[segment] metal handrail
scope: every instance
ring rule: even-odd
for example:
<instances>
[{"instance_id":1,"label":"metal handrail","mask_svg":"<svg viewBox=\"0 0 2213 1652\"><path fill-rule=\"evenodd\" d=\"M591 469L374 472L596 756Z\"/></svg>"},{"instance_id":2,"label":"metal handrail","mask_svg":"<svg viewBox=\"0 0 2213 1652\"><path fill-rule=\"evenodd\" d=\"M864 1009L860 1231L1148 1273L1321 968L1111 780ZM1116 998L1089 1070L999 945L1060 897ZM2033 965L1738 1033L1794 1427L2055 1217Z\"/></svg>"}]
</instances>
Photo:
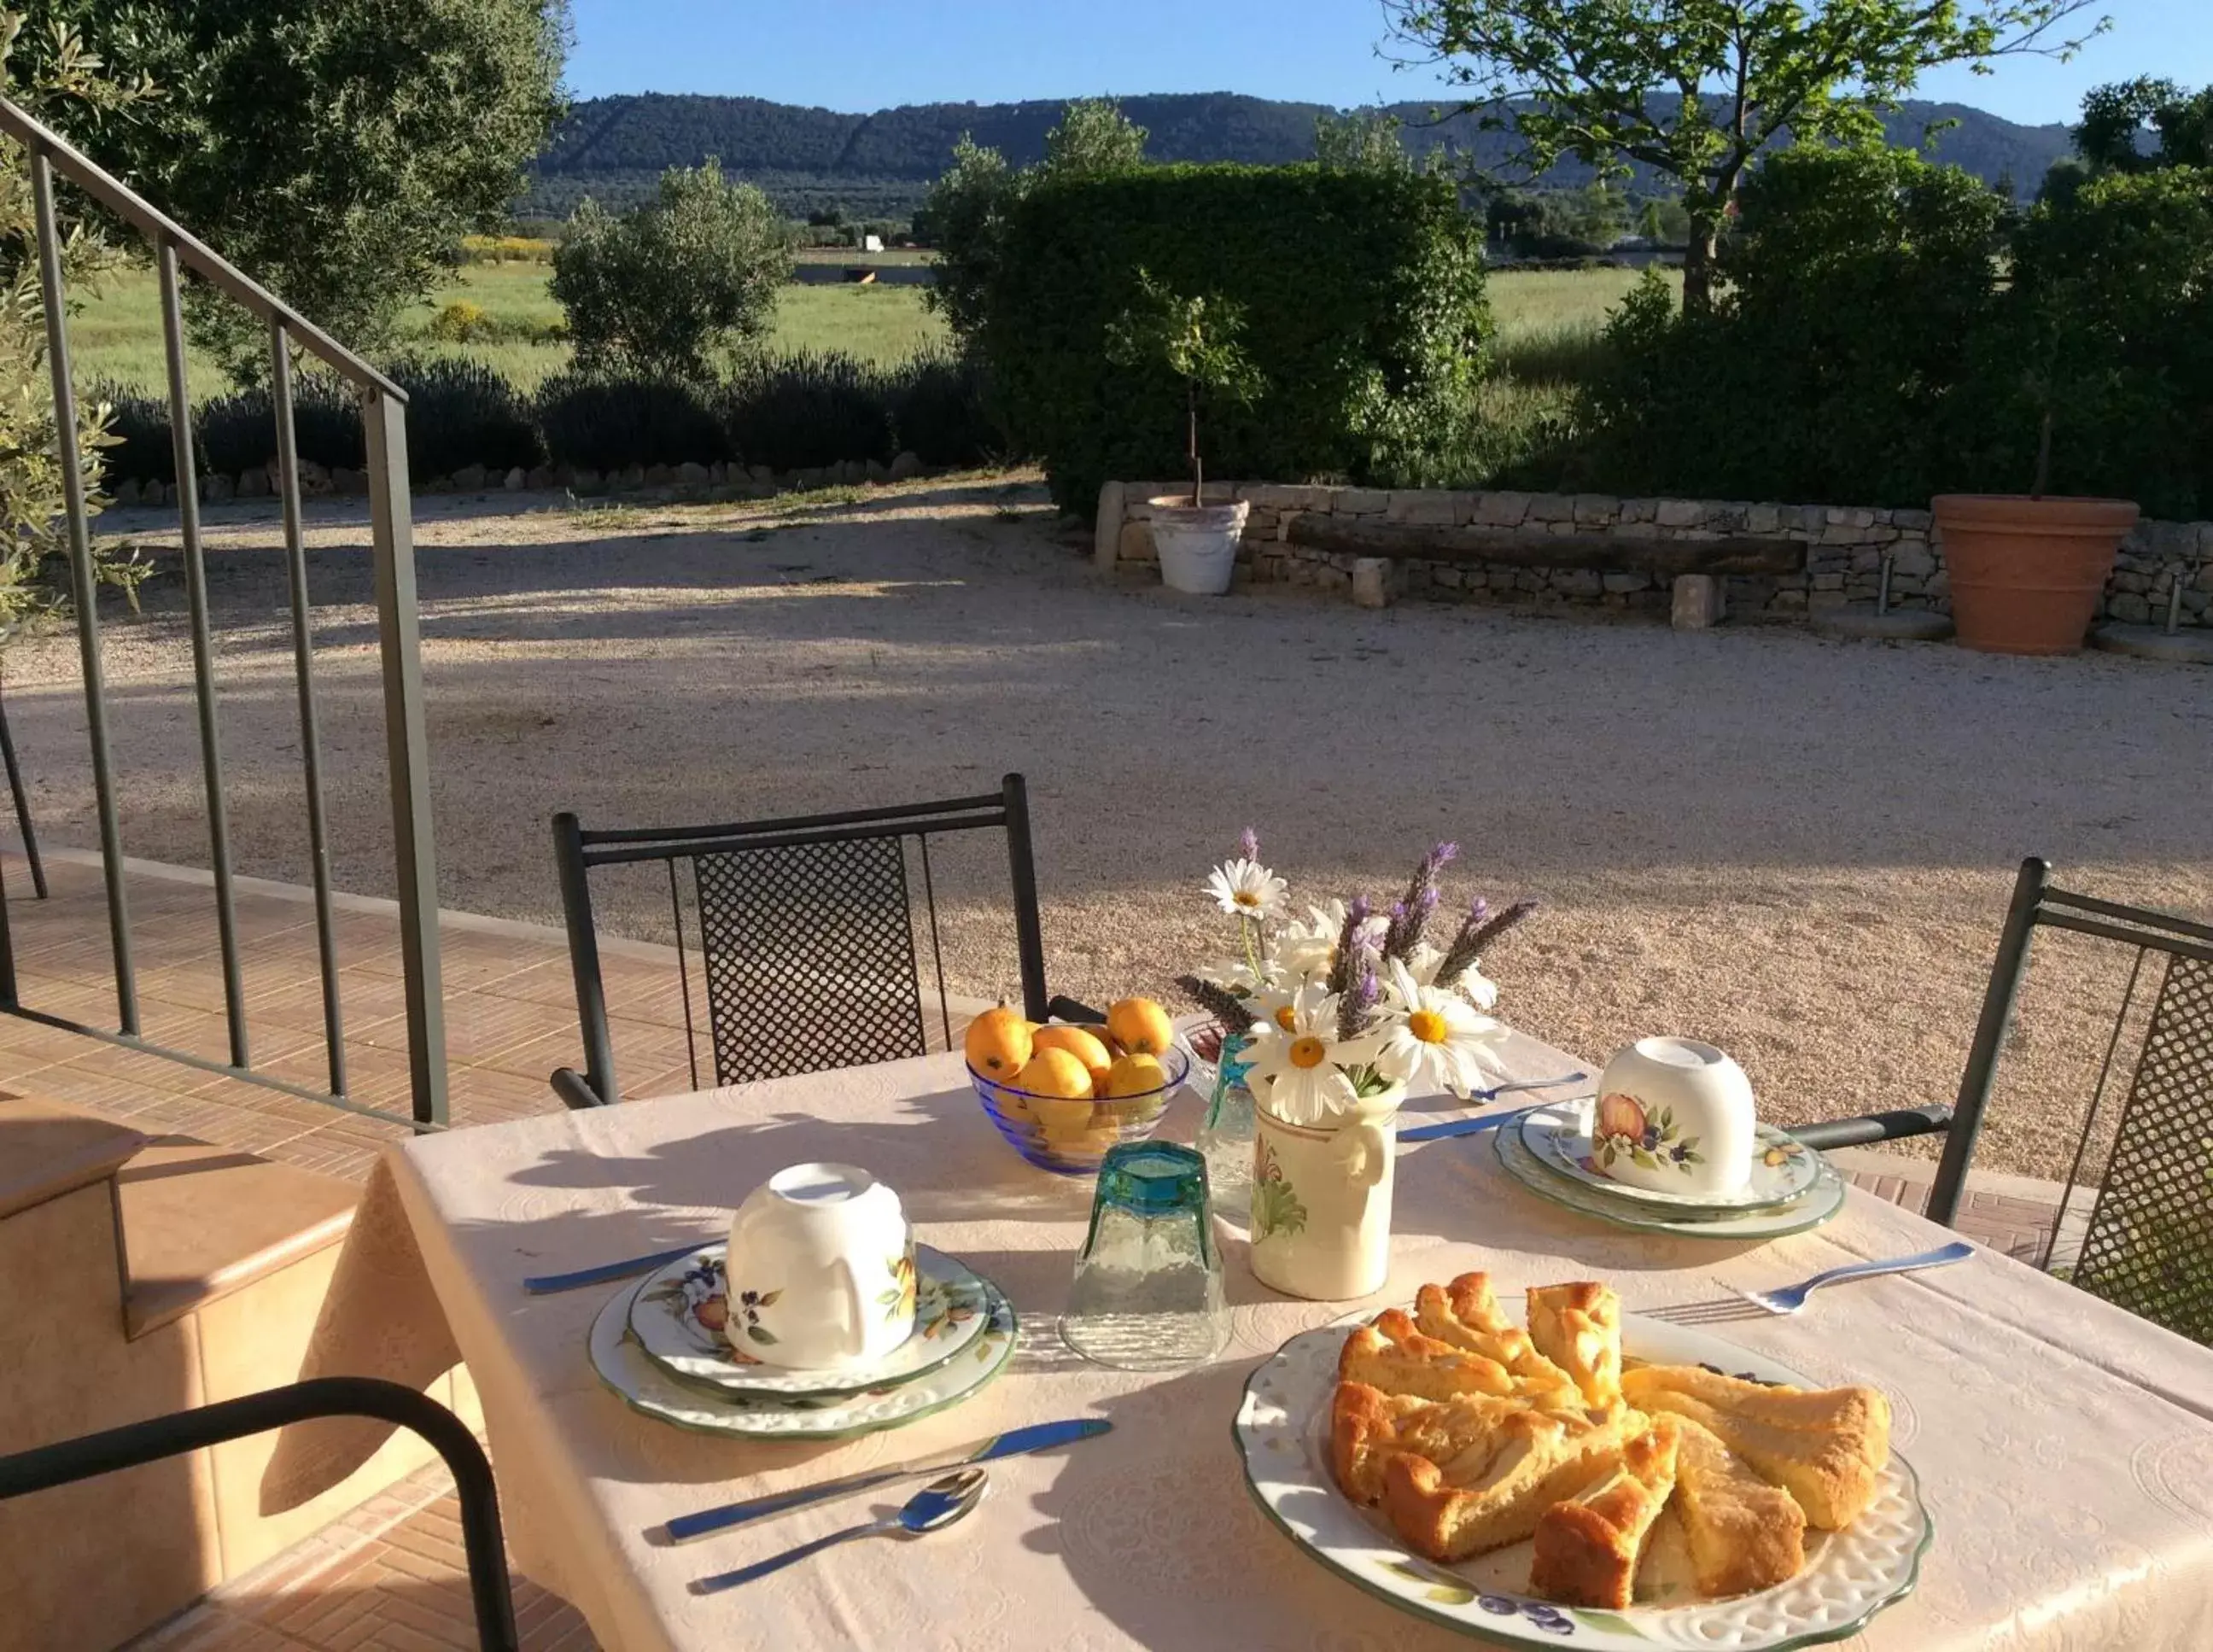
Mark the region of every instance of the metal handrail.
<instances>
[{"instance_id":1,"label":"metal handrail","mask_svg":"<svg viewBox=\"0 0 2213 1652\"><path fill-rule=\"evenodd\" d=\"M14 103L0 97L0 135L24 143L30 155L42 295L116 989L117 1028L111 1033L21 1003L0 893L0 1010L350 1111L429 1130L448 1123L435 869L405 427L405 393L399 387ZM57 173L151 243L159 277L180 534L193 645L194 688L216 893L229 1047L225 1063L162 1045L141 1034L117 789L107 738L107 702L85 476L74 436L77 424L54 187ZM254 1070L251 1064L216 710L217 695L189 405L179 271L188 268L266 323L315 904L330 1088L326 1094ZM365 446L410 1063L411 1117L363 1105L348 1096L313 656L290 354L296 344L352 385L360 400Z\"/></svg>"}]
</instances>

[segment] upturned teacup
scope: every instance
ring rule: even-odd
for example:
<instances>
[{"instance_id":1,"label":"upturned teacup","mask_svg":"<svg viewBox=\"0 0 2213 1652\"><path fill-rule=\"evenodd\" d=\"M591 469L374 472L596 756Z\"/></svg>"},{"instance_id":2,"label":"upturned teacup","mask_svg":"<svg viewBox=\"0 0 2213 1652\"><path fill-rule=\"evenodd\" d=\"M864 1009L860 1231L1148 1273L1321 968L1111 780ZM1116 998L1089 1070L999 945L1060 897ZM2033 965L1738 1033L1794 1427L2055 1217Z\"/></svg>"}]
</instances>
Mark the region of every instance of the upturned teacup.
<instances>
[{"instance_id":1,"label":"upturned teacup","mask_svg":"<svg viewBox=\"0 0 2213 1652\"><path fill-rule=\"evenodd\" d=\"M869 1172L853 1165L819 1162L788 1167L752 1192L733 1217L725 1268L732 1326L747 1325L742 1351L765 1363L791 1369L832 1369L872 1362L894 1351L912 1332L918 1286L911 1234L897 1194Z\"/></svg>"},{"instance_id":2,"label":"upturned teacup","mask_svg":"<svg viewBox=\"0 0 2213 1652\"><path fill-rule=\"evenodd\" d=\"M1649 1037L1616 1052L1601 1076L1591 1114L1592 1165L1599 1173L1629 1186L1679 1194L1729 1195L1742 1190L1749 1179L1755 1135L1754 1097L1748 1079L1734 1060L1712 1045L1678 1037Z\"/></svg>"}]
</instances>

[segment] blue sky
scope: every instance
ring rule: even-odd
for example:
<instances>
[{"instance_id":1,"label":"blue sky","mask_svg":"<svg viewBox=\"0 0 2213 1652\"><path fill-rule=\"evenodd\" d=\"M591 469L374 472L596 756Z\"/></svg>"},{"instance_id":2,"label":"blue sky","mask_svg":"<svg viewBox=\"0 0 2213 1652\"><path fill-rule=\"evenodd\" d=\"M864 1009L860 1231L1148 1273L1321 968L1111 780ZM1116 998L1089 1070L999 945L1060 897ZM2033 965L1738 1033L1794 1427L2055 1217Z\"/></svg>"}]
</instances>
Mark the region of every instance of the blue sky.
<instances>
[{"instance_id":1,"label":"blue sky","mask_svg":"<svg viewBox=\"0 0 2213 1652\"><path fill-rule=\"evenodd\" d=\"M846 111L869 111L900 103L1223 90L1345 105L1439 96L1433 76L1393 70L1375 54L1383 31L1379 0L571 0L576 37L567 78L577 96L649 90L747 94ZM2025 123L2070 119L2087 86L2153 73L2195 85L2213 82L2213 0L2106 0L2115 27L2070 64L2009 59L1986 77L1954 68L1924 77L1918 95L1972 104Z\"/></svg>"}]
</instances>

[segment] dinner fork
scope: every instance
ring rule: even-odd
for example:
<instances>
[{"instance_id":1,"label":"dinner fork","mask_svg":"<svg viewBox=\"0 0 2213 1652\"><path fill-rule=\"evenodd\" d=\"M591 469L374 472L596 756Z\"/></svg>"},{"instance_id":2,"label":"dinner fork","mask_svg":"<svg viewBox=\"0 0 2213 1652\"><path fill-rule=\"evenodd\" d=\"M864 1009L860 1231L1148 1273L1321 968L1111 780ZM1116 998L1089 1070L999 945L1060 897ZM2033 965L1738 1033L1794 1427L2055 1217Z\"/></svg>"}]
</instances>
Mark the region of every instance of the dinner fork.
<instances>
[{"instance_id":1,"label":"dinner fork","mask_svg":"<svg viewBox=\"0 0 2213 1652\"><path fill-rule=\"evenodd\" d=\"M1800 1312L1813 1290L1847 1280L1945 1266L1966 1260L1974 1254L1972 1244L1957 1241L1936 1250L1902 1258L1867 1261L1837 1267L1816 1275L1798 1284L1762 1291L1747 1291L1728 1284L1728 1289L1771 1314L1789 1315Z\"/></svg>"}]
</instances>

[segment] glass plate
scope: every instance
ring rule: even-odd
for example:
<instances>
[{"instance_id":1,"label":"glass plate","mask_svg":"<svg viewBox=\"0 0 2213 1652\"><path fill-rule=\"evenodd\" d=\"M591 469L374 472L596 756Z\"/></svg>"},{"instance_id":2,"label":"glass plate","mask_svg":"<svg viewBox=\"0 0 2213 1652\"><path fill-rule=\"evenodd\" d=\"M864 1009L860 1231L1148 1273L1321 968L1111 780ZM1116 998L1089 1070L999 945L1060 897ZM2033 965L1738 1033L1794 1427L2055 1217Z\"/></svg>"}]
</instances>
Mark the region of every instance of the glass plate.
<instances>
[{"instance_id":1,"label":"glass plate","mask_svg":"<svg viewBox=\"0 0 2213 1652\"><path fill-rule=\"evenodd\" d=\"M1635 1230L1699 1239L1741 1241L1771 1239L1811 1229L1830 1220L1844 1207L1846 1188L1841 1178L1825 1160L1820 1161L1815 1187L1796 1204L1777 1210L1708 1217L1667 1214L1661 1210L1620 1198L1613 1190L1593 1187L1564 1175L1529 1150L1515 1129L1503 1128L1488 1131L1503 1167L1512 1178L1539 1197L1594 1219Z\"/></svg>"},{"instance_id":2,"label":"glass plate","mask_svg":"<svg viewBox=\"0 0 2213 1652\"><path fill-rule=\"evenodd\" d=\"M956 1356L985 1331L985 1283L961 1262L930 1247L913 1247L918 1276L915 1330L905 1344L879 1361L833 1369L798 1369L758 1362L725 1337L729 1311L723 1270L726 1245L710 1246L647 1277L631 1309L631 1331L649 1358L677 1376L739 1395L778 1399L831 1398L911 1381Z\"/></svg>"},{"instance_id":3,"label":"glass plate","mask_svg":"<svg viewBox=\"0 0 2213 1652\"><path fill-rule=\"evenodd\" d=\"M1475 1637L1507 1644L1591 1649L1591 1652L1779 1652L1851 1636L1883 1608L1911 1591L1935 1529L1911 1466L1893 1452L1873 1506L1845 1532L1808 1534L1807 1567L1795 1578L1773 1588L1731 1599L1643 1601L1620 1612L1558 1606L1526 1594L1531 1545L1525 1541L1450 1567L1411 1554L1387 1525L1341 1495L1329 1470L1328 1415L1338 1356L1349 1326L1343 1323L1295 1335L1249 1379L1233 1426L1249 1490L1264 1511L1307 1554L1359 1587L1411 1613ZM1787 1367L1704 1332L1628 1314L1621 1325L1625 1356L1650 1362L1702 1363L1765 1381L1813 1386ZM1519 1319L1518 1303L1502 1295L1501 1306Z\"/></svg>"},{"instance_id":4,"label":"glass plate","mask_svg":"<svg viewBox=\"0 0 2213 1652\"><path fill-rule=\"evenodd\" d=\"M1018 1340L1019 1326L1010 1302L985 1281L988 1306L982 1332L958 1358L914 1381L872 1393L795 1403L741 1399L679 1380L647 1357L629 1328L631 1303L643 1286L626 1284L613 1294L595 1318L588 1336L589 1358L602 1383L637 1411L691 1431L759 1438L808 1440L842 1439L904 1425L960 1403L982 1389L1003 1370Z\"/></svg>"},{"instance_id":5,"label":"glass plate","mask_svg":"<svg viewBox=\"0 0 2213 1652\"><path fill-rule=\"evenodd\" d=\"M1593 1140L1583 1125L1582 1107L1564 1103L1533 1107L1522 1114L1518 1125L1525 1146L1550 1166L1571 1178L1633 1202L1686 1214L1695 1212L1729 1213L1784 1206L1802 1198L1815 1186L1822 1162L1820 1155L1771 1125L1756 1125L1757 1147L1747 1186L1736 1196L1654 1191L1614 1180L1595 1167Z\"/></svg>"}]
</instances>

